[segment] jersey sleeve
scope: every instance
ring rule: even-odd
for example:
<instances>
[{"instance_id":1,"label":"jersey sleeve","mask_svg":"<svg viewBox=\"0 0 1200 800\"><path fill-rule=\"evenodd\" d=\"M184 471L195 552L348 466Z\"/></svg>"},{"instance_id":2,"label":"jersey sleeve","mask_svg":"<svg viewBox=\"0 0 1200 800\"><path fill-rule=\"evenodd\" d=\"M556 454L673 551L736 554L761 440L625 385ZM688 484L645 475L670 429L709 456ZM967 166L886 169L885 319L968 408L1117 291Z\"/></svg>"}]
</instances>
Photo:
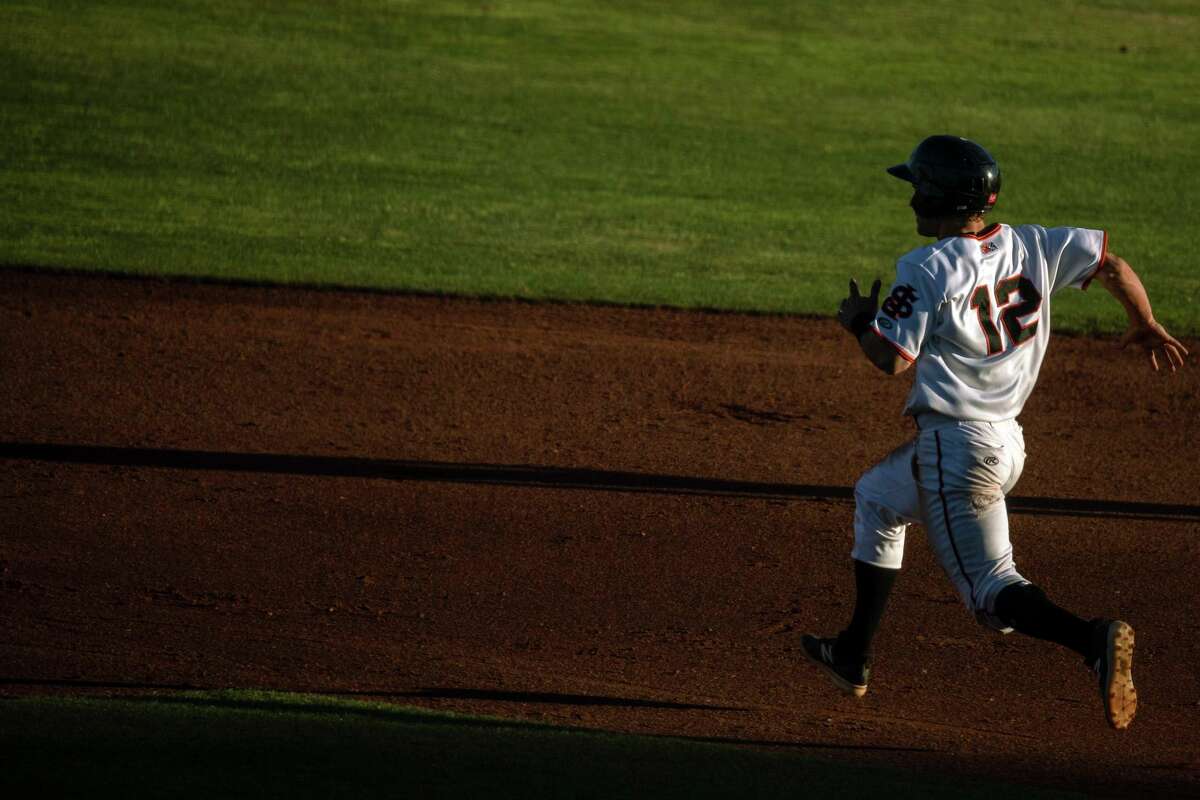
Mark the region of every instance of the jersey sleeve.
<instances>
[{"instance_id":1,"label":"jersey sleeve","mask_svg":"<svg viewBox=\"0 0 1200 800\"><path fill-rule=\"evenodd\" d=\"M1099 230L1065 227L1046 229L1046 256L1052 291L1056 292L1067 286L1085 289L1103 264L1107 248L1107 233Z\"/></svg>"},{"instance_id":2,"label":"jersey sleeve","mask_svg":"<svg viewBox=\"0 0 1200 800\"><path fill-rule=\"evenodd\" d=\"M926 270L917 265L902 261L897 264L897 278L888 295L883 301L870 329L890 345L907 361L914 362L919 354L930 328L940 301L932 289L932 281Z\"/></svg>"}]
</instances>

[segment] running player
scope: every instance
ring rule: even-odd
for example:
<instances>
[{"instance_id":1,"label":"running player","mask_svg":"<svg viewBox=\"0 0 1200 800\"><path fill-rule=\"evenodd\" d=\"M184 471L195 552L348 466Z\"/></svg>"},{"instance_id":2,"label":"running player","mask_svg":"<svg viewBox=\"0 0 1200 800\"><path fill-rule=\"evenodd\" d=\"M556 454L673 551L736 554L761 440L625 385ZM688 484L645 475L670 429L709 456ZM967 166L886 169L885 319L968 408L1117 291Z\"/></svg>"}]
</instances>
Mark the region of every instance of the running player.
<instances>
[{"instance_id":1,"label":"running player","mask_svg":"<svg viewBox=\"0 0 1200 800\"><path fill-rule=\"evenodd\" d=\"M1137 709L1131 670L1135 632L1124 620L1085 620L1055 605L1042 591L1019 574L1013 561L1005 499L1021 474L1025 456L1022 431L1016 420L1035 383L1050 335L1050 303L1055 293L1068 286L1084 289L1095 278L1124 306L1131 324L1122 341L1145 349L1153 369L1182 367L1187 350L1155 321L1143 286L1127 262L1107 250L1107 234L1097 230L986 223L984 216L996 202L1001 183L998 165L983 147L961 137L940 135L924 139L906 162L887 171L915 186L911 202L919 234L936 240L899 258L895 285L879 306L880 281L863 297L854 280L837 316L873 364L892 375L916 364L917 373L903 413L915 418L918 434L862 476L856 485L854 564L857 600L850 624L835 638L802 637L803 651L844 691L862 697L869 681L871 646L901 562L907 525L921 523L938 559L966 605L982 624L1006 633L1014 630L1074 649L1098 675L1107 721L1115 728L1127 728Z\"/></svg>"}]
</instances>

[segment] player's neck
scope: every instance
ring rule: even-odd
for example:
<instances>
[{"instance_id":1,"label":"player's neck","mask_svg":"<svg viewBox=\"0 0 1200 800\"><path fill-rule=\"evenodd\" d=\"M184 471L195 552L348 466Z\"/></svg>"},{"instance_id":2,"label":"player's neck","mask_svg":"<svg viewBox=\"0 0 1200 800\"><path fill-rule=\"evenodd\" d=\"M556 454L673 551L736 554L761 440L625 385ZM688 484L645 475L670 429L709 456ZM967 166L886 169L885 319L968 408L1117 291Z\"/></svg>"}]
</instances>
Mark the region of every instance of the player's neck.
<instances>
[{"instance_id":1,"label":"player's neck","mask_svg":"<svg viewBox=\"0 0 1200 800\"><path fill-rule=\"evenodd\" d=\"M943 238L972 234L976 234L990 225L982 216L973 216L966 219L946 219L938 220L936 236L939 240Z\"/></svg>"}]
</instances>

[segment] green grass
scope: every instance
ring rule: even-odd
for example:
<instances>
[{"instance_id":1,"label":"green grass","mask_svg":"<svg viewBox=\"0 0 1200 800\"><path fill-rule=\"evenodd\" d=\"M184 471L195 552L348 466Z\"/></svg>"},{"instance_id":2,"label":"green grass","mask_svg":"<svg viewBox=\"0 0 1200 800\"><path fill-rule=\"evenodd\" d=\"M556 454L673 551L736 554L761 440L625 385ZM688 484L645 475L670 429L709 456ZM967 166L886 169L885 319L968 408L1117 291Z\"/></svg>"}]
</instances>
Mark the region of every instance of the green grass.
<instances>
[{"instance_id":1,"label":"green grass","mask_svg":"<svg viewBox=\"0 0 1200 800\"><path fill-rule=\"evenodd\" d=\"M0 787L10 797L81 796L201 798L222 797L483 797L554 798L843 797L998 798L1015 796L1016 787L949 781L932 776L824 763L791 753L681 740L596 733L487 718L471 718L325 697L242 691L113 700L50 697L0 701L0 746L6 757ZM1076 797L1020 788L1021 797Z\"/></svg>"},{"instance_id":2,"label":"green grass","mask_svg":"<svg viewBox=\"0 0 1200 800\"><path fill-rule=\"evenodd\" d=\"M776 2L535 0L444 2L246 0L79 2L45 0L0 5L0 263L510 296L831 314L850 276L889 276L896 256L917 245L904 186L882 172L929 132L956 132L984 142L1001 161L1006 183L995 218L1108 228L1113 248L1142 272L1161 319L1181 330L1200 333L1200 288L1189 222L1197 215L1193 176L1200 173L1199 6L1192 2L1021 0L1005 4ZM1056 307L1056 320L1071 327L1119 327L1123 312L1101 291L1071 294Z\"/></svg>"}]
</instances>

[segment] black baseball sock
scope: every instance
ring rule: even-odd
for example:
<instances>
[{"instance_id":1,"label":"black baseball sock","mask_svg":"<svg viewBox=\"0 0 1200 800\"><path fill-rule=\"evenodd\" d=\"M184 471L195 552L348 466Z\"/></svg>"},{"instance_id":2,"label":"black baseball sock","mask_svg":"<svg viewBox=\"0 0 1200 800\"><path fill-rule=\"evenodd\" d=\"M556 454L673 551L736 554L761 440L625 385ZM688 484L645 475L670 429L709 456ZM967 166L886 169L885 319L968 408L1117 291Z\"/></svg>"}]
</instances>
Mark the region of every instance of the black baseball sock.
<instances>
[{"instance_id":1,"label":"black baseball sock","mask_svg":"<svg viewBox=\"0 0 1200 800\"><path fill-rule=\"evenodd\" d=\"M880 567L855 560L856 601L853 616L849 625L838 637L836 648L838 659L865 660L870 656L872 641L883 617L887 602L899 570Z\"/></svg>"},{"instance_id":2,"label":"black baseball sock","mask_svg":"<svg viewBox=\"0 0 1200 800\"><path fill-rule=\"evenodd\" d=\"M996 616L1019 632L1033 637L1058 643L1078 653L1086 659L1093 658L1095 648L1093 624L1055 605L1040 588L1032 584L1014 584L1004 588L997 596L994 606Z\"/></svg>"}]
</instances>

